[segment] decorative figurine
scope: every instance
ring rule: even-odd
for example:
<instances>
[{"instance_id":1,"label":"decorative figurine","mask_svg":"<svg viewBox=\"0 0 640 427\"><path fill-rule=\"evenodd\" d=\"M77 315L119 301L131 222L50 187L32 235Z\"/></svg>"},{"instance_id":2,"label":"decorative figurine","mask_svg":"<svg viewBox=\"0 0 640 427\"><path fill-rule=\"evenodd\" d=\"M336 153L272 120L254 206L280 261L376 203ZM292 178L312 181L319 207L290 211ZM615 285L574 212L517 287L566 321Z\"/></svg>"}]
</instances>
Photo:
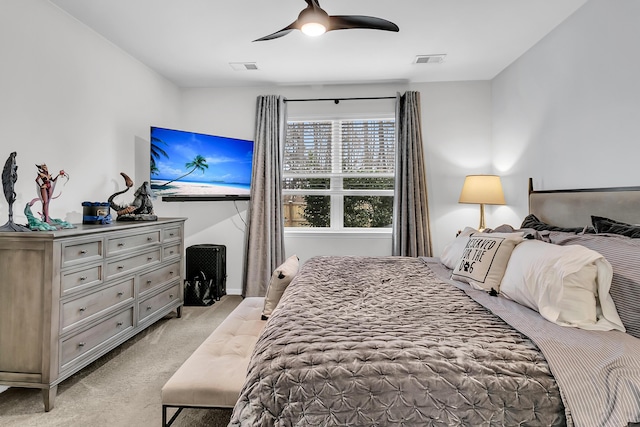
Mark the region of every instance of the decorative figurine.
<instances>
[{"instance_id":1,"label":"decorative figurine","mask_svg":"<svg viewBox=\"0 0 640 427\"><path fill-rule=\"evenodd\" d=\"M152 190L147 180L138 188L134 194L134 200L131 204L122 206L117 204L113 201L115 197L128 191L133 185L133 181L122 171L121 175L125 180L126 189L112 194L108 199L111 208L117 212L117 221L153 221L157 220L157 216L153 213L153 207L151 199Z\"/></svg>"},{"instance_id":2,"label":"decorative figurine","mask_svg":"<svg viewBox=\"0 0 640 427\"><path fill-rule=\"evenodd\" d=\"M52 177L48 170L47 164L36 165L38 170L38 174L35 180L38 187L38 193L39 197L32 200L25 206L24 212L29 222L29 228L33 230L44 231L61 229L62 228L76 228L71 223L58 219L54 219L49 216L49 206L51 201L61 195L54 196L54 192L57 181L60 176L65 177L68 182L69 176L64 170L60 171L56 177ZM36 218L31 211L31 208L39 199L42 204L41 220Z\"/></svg>"},{"instance_id":3,"label":"decorative figurine","mask_svg":"<svg viewBox=\"0 0 640 427\"><path fill-rule=\"evenodd\" d=\"M57 180L61 176L68 178L68 176L62 169L54 179L49 172L47 165L43 163L42 165L35 165L38 169L38 174L35 180L39 188L39 198L42 203L42 207L43 211L42 214L44 222L50 223L51 219L49 215L49 206L50 202L54 197L53 195Z\"/></svg>"},{"instance_id":4,"label":"decorative figurine","mask_svg":"<svg viewBox=\"0 0 640 427\"><path fill-rule=\"evenodd\" d=\"M16 199L15 186L17 179L17 171L18 167L16 161L17 152L12 152L6 161L2 174L2 181L4 194L9 206L8 209L8 219L7 223L0 227L0 231L27 232L31 230L23 226L13 223L13 205Z\"/></svg>"}]
</instances>

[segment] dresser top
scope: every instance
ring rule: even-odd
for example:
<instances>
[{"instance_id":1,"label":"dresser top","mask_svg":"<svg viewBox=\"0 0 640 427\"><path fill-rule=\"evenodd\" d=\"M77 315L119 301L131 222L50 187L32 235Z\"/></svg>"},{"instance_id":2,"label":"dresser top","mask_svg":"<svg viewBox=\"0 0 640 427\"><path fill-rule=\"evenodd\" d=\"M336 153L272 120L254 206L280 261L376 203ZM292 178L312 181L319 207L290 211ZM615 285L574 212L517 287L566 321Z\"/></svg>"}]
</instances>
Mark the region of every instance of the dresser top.
<instances>
[{"instance_id":1,"label":"dresser top","mask_svg":"<svg viewBox=\"0 0 640 427\"><path fill-rule=\"evenodd\" d=\"M11 232L0 232L0 239L8 238L31 239L53 239L79 236L107 232L113 232L131 229L163 225L167 225L173 223L180 224L188 218L177 218L159 218L155 221L114 221L109 224L73 224L77 228L69 229L63 229L52 231Z\"/></svg>"}]
</instances>

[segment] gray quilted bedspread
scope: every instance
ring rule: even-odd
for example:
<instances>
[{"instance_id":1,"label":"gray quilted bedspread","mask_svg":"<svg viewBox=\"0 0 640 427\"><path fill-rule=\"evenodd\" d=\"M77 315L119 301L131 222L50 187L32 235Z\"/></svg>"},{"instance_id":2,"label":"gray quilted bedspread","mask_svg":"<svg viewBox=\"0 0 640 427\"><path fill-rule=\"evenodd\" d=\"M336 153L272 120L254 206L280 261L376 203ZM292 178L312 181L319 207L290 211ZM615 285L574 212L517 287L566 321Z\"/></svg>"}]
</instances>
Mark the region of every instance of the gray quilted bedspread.
<instances>
[{"instance_id":1,"label":"gray quilted bedspread","mask_svg":"<svg viewBox=\"0 0 640 427\"><path fill-rule=\"evenodd\" d=\"M248 370L247 379L233 413L230 426L548 426L565 425L566 421L559 389L542 354L531 341L452 285L443 282L422 262L416 258L386 257L317 257L308 261L289 287L258 341Z\"/></svg>"}]
</instances>

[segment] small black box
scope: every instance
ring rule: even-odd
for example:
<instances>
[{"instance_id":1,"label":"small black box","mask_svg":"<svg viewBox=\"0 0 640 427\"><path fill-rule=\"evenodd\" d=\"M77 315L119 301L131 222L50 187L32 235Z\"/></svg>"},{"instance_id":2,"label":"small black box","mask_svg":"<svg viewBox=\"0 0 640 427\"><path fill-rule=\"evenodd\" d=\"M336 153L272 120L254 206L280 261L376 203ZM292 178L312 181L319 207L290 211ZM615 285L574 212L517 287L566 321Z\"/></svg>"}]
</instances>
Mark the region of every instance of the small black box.
<instances>
[{"instance_id":1,"label":"small black box","mask_svg":"<svg viewBox=\"0 0 640 427\"><path fill-rule=\"evenodd\" d=\"M109 202L90 202L86 201L82 203L83 209L83 224L106 224L111 223L110 206Z\"/></svg>"},{"instance_id":2,"label":"small black box","mask_svg":"<svg viewBox=\"0 0 640 427\"><path fill-rule=\"evenodd\" d=\"M226 295L226 246L215 244L198 244L186 248L186 281L192 281L197 278L201 278L204 276L207 280L211 280L212 293L216 300L219 300L222 296Z\"/></svg>"}]
</instances>

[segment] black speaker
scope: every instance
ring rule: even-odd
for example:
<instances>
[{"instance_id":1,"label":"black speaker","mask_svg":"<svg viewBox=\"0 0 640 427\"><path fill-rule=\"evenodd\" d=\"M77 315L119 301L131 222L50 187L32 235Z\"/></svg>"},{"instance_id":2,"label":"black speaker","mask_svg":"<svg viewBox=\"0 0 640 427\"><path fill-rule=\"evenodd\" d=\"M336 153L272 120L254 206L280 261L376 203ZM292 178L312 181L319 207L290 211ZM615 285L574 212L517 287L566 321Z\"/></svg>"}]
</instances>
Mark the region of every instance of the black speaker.
<instances>
[{"instance_id":1,"label":"black speaker","mask_svg":"<svg viewBox=\"0 0 640 427\"><path fill-rule=\"evenodd\" d=\"M212 291L216 300L219 300L221 296L226 295L226 246L215 244L198 244L186 248L186 281L192 281L197 278L207 280L211 280Z\"/></svg>"}]
</instances>

